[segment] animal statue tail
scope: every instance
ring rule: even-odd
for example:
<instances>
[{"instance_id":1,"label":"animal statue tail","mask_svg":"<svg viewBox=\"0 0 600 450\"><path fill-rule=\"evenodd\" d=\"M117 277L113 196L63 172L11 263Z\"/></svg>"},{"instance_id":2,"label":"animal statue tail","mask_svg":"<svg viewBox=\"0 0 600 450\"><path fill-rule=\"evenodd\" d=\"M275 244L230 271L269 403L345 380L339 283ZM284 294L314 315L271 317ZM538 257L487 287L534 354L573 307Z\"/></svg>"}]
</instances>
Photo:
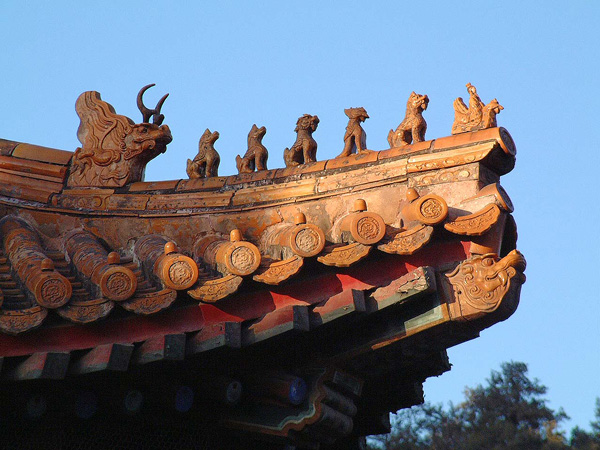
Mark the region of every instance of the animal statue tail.
<instances>
[{"instance_id":1,"label":"animal statue tail","mask_svg":"<svg viewBox=\"0 0 600 450\"><path fill-rule=\"evenodd\" d=\"M394 131L395 130L391 129L388 134L388 142L390 146L390 148L393 148L394 146Z\"/></svg>"},{"instance_id":2,"label":"animal statue tail","mask_svg":"<svg viewBox=\"0 0 600 450\"><path fill-rule=\"evenodd\" d=\"M286 147L283 152L284 158L284 160L287 164L288 160L291 160L290 149Z\"/></svg>"},{"instance_id":3,"label":"animal statue tail","mask_svg":"<svg viewBox=\"0 0 600 450\"><path fill-rule=\"evenodd\" d=\"M242 157L239 155L237 155L236 158L236 166L239 173L241 173L242 161L243 163Z\"/></svg>"}]
</instances>

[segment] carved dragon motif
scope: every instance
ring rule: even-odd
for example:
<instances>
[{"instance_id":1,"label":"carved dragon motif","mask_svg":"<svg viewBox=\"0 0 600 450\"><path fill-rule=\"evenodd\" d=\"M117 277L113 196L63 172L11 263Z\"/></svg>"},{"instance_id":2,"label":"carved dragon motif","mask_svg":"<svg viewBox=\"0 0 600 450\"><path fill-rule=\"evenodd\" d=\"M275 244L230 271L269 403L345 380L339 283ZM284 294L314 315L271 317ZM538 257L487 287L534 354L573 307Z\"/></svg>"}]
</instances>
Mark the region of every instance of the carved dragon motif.
<instances>
[{"instance_id":1,"label":"carved dragon motif","mask_svg":"<svg viewBox=\"0 0 600 450\"><path fill-rule=\"evenodd\" d=\"M142 98L144 92L153 84L143 88L138 95L138 106L143 116L143 123L136 124L126 116L118 115L110 104L102 100L98 92L88 91L81 94L76 103L76 111L81 120L77 135L83 147L77 149L71 163L68 187L120 187L133 182L142 181L146 164L151 160L166 150L166 145L173 140L168 125L161 125L165 117L159 112L167 96L162 97L155 109L150 110L143 105ZM152 115L153 123L148 122Z\"/></svg>"},{"instance_id":2,"label":"carved dragon motif","mask_svg":"<svg viewBox=\"0 0 600 450\"><path fill-rule=\"evenodd\" d=\"M220 137L218 131L212 132L207 128L199 140L198 153L193 160L188 159L187 164L186 173L190 179L218 176L218 169L220 162L220 157L214 146L215 141Z\"/></svg>"},{"instance_id":3,"label":"carved dragon motif","mask_svg":"<svg viewBox=\"0 0 600 450\"><path fill-rule=\"evenodd\" d=\"M405 118L395 130L390 130L388 137L388 141L391 147L396 147L424 141L427 127L427 124L422 114L427 108L429 101L428 96L417 94L413 91L410 95L407 104Z\"/></svg>"},{"instance_id":4,"label":"carved dragon motif","mask_svg":"<svg viewBox=\"0 0 600 450\"><path fill-rule=\"evenodd\" d=\"M308 114L305 114L298 119L295 130L297 134L297 138L292 148L284 148L284 160L287 167L314 162L316 161L317 143L312 136L313 132L317 129L319 123L319 119L317 115L312 116Z\"/></svg>"},{"instance_id":5,"label":"carved dragon motif","mask_svg":"<svg viewBox=\"0 0 600 450\"><path fill-rule=\"evenodd\" d=\"M461 263L451 272L445 275L452 288L455 301L450 304L453 320L463 321L476 319L499 310L499 320L504 320L514 312L518 303L518 295L508 295L514 290L518 290L525 281L524 271L526 267L526 261L522 254L515 249L499 261L496 254L490 253L473 257Z\"/></svg>"}]
</instances>

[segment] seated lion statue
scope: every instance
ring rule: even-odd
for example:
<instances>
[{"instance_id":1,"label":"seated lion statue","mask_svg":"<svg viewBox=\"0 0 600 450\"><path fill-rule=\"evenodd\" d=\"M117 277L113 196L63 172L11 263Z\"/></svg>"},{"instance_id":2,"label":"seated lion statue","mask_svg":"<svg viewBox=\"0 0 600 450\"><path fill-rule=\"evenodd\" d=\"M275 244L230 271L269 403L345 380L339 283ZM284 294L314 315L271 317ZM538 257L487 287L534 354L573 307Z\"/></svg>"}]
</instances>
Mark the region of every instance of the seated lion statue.
<instances>
[{"instance_id":1,"label":"seated lion statue","mask_svg":"<svg viewBox=\"0 0 600 450\"><path fill-rule=\"evenodd\" d=\"M411 143L421 142L425 140L425 136L427 125L422 113L427 108L429 100L427 95L423 95L417 94L413 91L410 95L407 104L405 118L395 130L390 130L387 138L391 148L412 144Z\"/></svg>"},{"instance_id":2,"label":"seated lion statue","mask_svg":"<svg viewBox=\"0 0 600 450\"><path fill-rule=\"evenodd\" d=\"M308 114L305 114L298 119L295 130L297 134L297 138L292 148L284 148L284 160L287 167L314 162L316 161L317 143L312 136L313 132L317 129L319 123L319 119L317 115L312 116Z\"/></svg>"}]
</instances>

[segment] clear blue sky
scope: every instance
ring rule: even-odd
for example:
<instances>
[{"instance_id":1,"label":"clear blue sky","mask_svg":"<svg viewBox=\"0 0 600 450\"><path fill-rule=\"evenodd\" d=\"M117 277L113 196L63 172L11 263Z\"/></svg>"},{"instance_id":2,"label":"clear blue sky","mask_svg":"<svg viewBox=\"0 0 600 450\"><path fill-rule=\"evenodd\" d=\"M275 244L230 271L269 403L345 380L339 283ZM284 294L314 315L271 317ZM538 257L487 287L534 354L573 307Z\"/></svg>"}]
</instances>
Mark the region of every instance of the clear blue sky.
<instances>
[{"instance_id":1,"label":"clear blue sky","mask_svg":"<svg viewBox=\"0 0 600 450\"><path fill-rule=\"evenodd\" d=\"M158 85L147 93L149 105L167 91L171 93L163 109L175 139L166 152L148 165L147 180L184 178L186 159L196 155L198 140L206 127L220 132L221 175L235 173L234 156L246 150L246 136L253 123L268 127L264 142L270 152L269 167L283 167L282 149L293 144L295 120L303 113L317 114L322 119L315 136L319 144L318 159L332 158L341 151L346 120L343 108L365 106L371 118L365 123L368 148L385 149L387 132L401 121L410 91L429 95L427 139L449 135L453 117L452 101L458 96L467 96L465 83L475 84L484 102L496 97L505 108L497 122L508 129L518 146L517 166L502 182L515 204L520 248L528 260L527 281L523 288L520 307L511 319L483 332L480 338L449 350L453 371L425 384L426 399L434 402L461 401L464 387L480 383L503 361L516 360L528 362L531 374L548 386L552 408L564 407L573 420L567 424L587 427L593 415L595 397L600 396L600 300L597 271L600 254L598 190L599 144L600 2L591 1L416 2L383 1L379 2L222 2L74 1L33 2L4 0L0 5L1 104L0 137L75 151L78 122L73 103L81 92L95 89L122 114L141 120L134 101L140 87L153 82Z\"/></svg>"}]
</instances>

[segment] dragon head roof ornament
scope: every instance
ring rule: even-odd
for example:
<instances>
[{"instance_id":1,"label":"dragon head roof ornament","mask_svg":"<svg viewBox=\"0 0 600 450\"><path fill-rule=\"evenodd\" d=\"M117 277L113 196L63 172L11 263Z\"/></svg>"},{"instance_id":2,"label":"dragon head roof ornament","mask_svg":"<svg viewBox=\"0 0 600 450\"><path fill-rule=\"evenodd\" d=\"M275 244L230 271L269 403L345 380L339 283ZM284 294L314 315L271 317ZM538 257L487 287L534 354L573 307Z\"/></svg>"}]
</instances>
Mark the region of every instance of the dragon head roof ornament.
<instances>
[{"instance_id":1,"label":"dragon head roof ornament","mask_svg":"<svg viewBox=\"0 0 600 450\"><path fill-rule=\"evenodd\" d=\"M162 124L164 116L159 112L168 94L162 97L154 110L144 106L142 98L144 92L153 85L143 87L138 96L138 106L143 116L143 123L136 124L126 116L118 115L110 104L102 100L100 94L95 91L87 91L80 95L76 102L76 110L81 122L77 134L82 146L76 150L71 164L68 187L120 187L130 183L143 180L145 166L149 161L165 151L172 138L169 127ZM152 116L154 123L148 123Z\"/></svg>"}]
</instances>

